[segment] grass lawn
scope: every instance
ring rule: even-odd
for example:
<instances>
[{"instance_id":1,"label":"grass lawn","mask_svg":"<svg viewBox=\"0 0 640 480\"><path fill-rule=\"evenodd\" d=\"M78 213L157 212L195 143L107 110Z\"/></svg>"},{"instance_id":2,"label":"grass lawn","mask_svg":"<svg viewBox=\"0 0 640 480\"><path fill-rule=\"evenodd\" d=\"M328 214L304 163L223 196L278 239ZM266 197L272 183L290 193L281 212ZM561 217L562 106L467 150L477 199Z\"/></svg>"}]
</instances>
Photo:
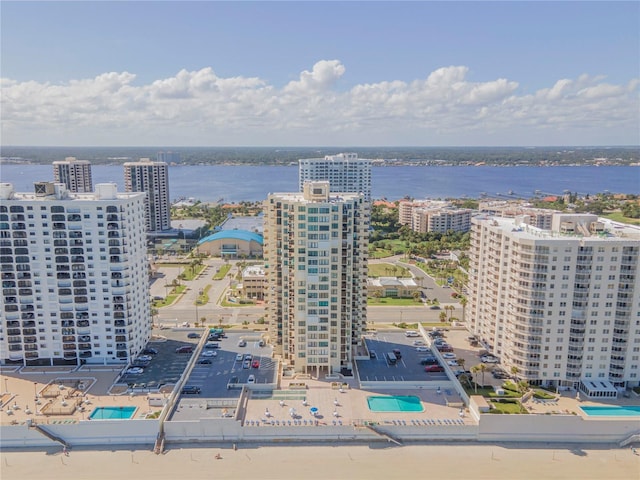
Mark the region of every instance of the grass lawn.
<instances>
[{"instance_id":1,"label":"grass lawn","mask_svg":"<svg viewBox=\"0 0 640 480\"><path fill-rule=\"evenodd\" d=\"M493 401L489 403L494 406L496 406L489 411L489 413L494 414L528 414L528 411L518 402L501 402Z\"/></svg>"},{"instance_id":2,"label":"grass lawn","mask_svg":"<svg viewBox=\"0 0 640 480\"><path fill-rule=\"evenodd\" d=\"M194 278L206 268L206 265L201 265L197 266L192 270L189 264L184 269L182 273L184 280L189 281L193 280Z\"/></svg>"},{"instance_id":3,"label":"grass lawn","mask_svg":"<svg viewBox=\"0 0 640 480\"><path fill-rule=\"evenodd\" d=\"M369 257L372 259L376 259L389 257L393 255L393 253L391 250L383 249L375 248L377 249L371 249L370 252Z\"/></svg>"},{"instance_id":4,"label":"grass lawn","mask_svg":"<svg viewBox=\"0 0 640 480\"><path fill-rule=\"evenodd\" d=\"M370 263L368 266L368 276L373 278L382 277L390 277L410 278L411 274L407 268L395 265L388 263Z\"/></svg>"},{"instance_id":5,"label":"grass lawn","mask_svg":"<svg viewBox=\"0 0 640 480\"><path fill-rule=\"evenodd\" d=\"M225 265L221 266L217 273L213 276L213 280L220 280L224 278L231 268L231 264L223 264Z\"/></svg>"},{"instance_id":6,"label":"grass lawn","mask_svg":"<svg viewBox=\"0 0 640 480\"><path fill-rule=\"evenodd\" d=\"M602 216L611 220L623 223L625 223L633 225L640 225L640 219L637 219L626 217L620 212L612 212L614 213L603 214Z\"/></svg>"},{"instance_id":7,"label":"grass lawn","mask_svg":"<svg viewBox=\"0 0 640 480\"><path fill-rule=\"evenodd\" d=\"M196 301L197 305L203 305L208 303L209 299L208 292L211 287L211 285L206 285L202 292L204 292L200 295L199 295Z\"/></svg>"},{"instance_id":8,"label":"grass lawn","mask_svg":"<svg viewBox=\"0 0 640 480\"><path fill-rule=\"evenodd\" d=\"M412 298L367 298L367 305L372 307L379 306L417 306L421 305L421 302L417 301Z\"/></svg>"},{"instance_id":9,"label":"grass lawn","mask_svg":"<svg viewBox=\"0 0 640 480\"><path fill-rule=\"evenodd\" d=\"M153 301L153 307L160 308L166 306L171 305L181 293L185 291L186 286L180 285L173 288L171 292L164 300L158 301Z\"/></svg>"}]
</instances>

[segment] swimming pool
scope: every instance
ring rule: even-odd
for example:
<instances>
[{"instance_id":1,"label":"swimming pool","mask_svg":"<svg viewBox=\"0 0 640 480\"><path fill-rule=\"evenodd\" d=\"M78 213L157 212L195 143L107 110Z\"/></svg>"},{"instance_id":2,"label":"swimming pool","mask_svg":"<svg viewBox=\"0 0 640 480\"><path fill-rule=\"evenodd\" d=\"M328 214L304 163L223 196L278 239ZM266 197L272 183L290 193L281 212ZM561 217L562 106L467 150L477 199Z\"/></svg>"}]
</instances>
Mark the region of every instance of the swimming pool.
<instances>
[{"instance_id":1,"label":"swimming pool","mask_svg":"<svg viewBox=\"0 0 640 480\"><path fill-rule=\"evenodd\" d=\"M124 419L130 419L133 417L137 407L133 406L125 406L121 407L96 407L93 411L89 417L89 419L94 420L101 420Z\"/></svg>"},{"instance_id":2,"label":"swimming pool","mask_svg":"<svg viewBox=\"0 0 640 480\"><path fill-rule=\"evenodd\" d=\"M584 411L583 412L589 416L640 416L640 406L582 406L578 408Z\"/></svg>"},{"instance_id":3,"label":"swimming pool","mask_svg":"<svg viewBox=\"0 0 640 480\"><path fill-rule=\"evenodd\" d=\"M369 396L367 399L369 409L374 412L420 412L424 410L419 397L413 396Z\"/></svg>"}]
</instances>

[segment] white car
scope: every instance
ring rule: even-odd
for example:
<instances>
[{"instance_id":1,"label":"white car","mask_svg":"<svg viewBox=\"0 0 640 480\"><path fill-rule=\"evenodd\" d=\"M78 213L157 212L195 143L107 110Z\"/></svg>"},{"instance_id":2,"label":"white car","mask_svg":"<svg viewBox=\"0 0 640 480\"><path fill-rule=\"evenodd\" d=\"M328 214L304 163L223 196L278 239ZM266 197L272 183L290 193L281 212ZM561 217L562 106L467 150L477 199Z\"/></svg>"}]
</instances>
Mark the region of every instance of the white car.
<instances>
[{"instance_id":1,"label":"white car","mask_svg":"<svg viewBox=\"0 0 640 480\"><path fill-rule=\"evenodd\" d=\"M241 354L237 354L235 360L238 362L242 362L244 358L245 357Z\"/></svg>"},{"instance_id":2,"label":"white car","mask_svg":"<svg viewBox=\"0 0 640 480\"><path fill-rule=\"evenodd\" d=\"M128 374L142 374L144 371L144 369L139 367L134 367L127 369L125 373Z\"/></svg>"},{"instance_id":3,"label":"white car","mask_svg":"<svg viewBox=\"0 0 640 480\"><path fill-rule=\"evenodd\" d=\"M202 357L215 357L217 356L217 352L209 350L202 352Z\"/></svg>"},{"instance_id":4,"label":"white car","mask_svg":"<svg viewBox=\"0 0 640 480\"><path fill-rule=\"evenodd\" d=\"M147 362L152 360L153 358L152 356L148 355L141 355L136 359L142 362Z\"/></svg>"},{"instance_id":5,"label":"white car","mask_svg":"<svg viewBox=\"0 0 640 480\"><path fill-rule=\"evenodd\" d=\"M419 346L415 348L416 352L428 352L431 350L428 347L424 346Z\"/></svg>"},{"instance_id":6,"label":"white car","mask_svg":"<svg viewBox=\"0 0 640 480\"><path fill-rule=\"evenodd\" d=\"M442 356L445 359L454 360L458 357L453 353L443 353Z\"/></svg>"},{"instance_id":7,"label":"white car","mask_svg":"<svg viewBox=\"0 0 640 480\"><path fill-rule=\"evenodd\" d=\"M457 360L449 360L446 364L452 367L457 367L460 365L457 362Z\"/></svg>"},{"instance_id":8,"label":"white car","mask_svg":"<svg viewBox=\"0 0 640 480\"><path fill-rule=\"evenodd\" d=\"M423 346L425 345L424 341L420 340L415 340L413 343L414 346Z\"/></svg>"},{"instance_id":9,"label":"white car","mask_svg":"<svg viewBox=\"0 0 640 480\"><path fill-rule=\"evenodd\" d=\"M255 376L252 374L251 376L250 374L247 380L247 383L250 384L254 384L255 382Z\"/></svg>"},{"instance_id":10,"label":"white car","mask_svg":"<svg viewBox=\"0 0 640 480\"><path fill-rule=\"evenodd\" d=\"M499 359L498 358L493 356L488 356L486 355L481 357L481 361L484 363L499 363Z\"/></svg>"}]
</instances>

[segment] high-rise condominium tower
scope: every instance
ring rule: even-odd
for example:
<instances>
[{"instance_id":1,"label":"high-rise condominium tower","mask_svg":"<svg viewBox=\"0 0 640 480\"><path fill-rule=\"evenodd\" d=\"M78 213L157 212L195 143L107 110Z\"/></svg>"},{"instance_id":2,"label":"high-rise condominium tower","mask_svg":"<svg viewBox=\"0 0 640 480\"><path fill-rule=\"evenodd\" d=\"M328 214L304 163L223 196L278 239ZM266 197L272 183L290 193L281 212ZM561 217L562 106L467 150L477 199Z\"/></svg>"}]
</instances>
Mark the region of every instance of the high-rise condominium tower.
<instances>
[{"instance_id":1,"label":"high-rise condominium tower","mask_svg":"<svg viewBox=\"0 0 640 480\"><path fill-rule=\"evenodd\" d=\"M88 160L78 160L74 157L67 157L62 161L53 161L54 181L57 183L63 183L70 192L85 193L93 192L91 164Z\"/></svg>"},{"instance_id":2,"label":"high-rise condominium tower","mask_svg":"<svg viewBox=\"0 0 640 480\"><path fill-rule=\"evenodd\" d=\"M143 158L138 162L128 162L124 164L125 188L126 192L146 192L145 206L146 210L146 232L152 232L167 230L171 228L170 219L170 207L169 186L168 165L164 162L154 162L147 158Z\"/></svg>"},{"instance_id":3,"label":"high-rise condominium tower","mask_svg":"<svg viewBox=\"0 0 640 480\"><path fill-rule=\"evenodd\" d=\"M366 323L368 228L365 213L369 207L363 195L356 193L329 193L329 182L307 182L300 193L276 193L269 195L264 205L265 219L264 244L267 280L266 293L266 317L276 354L281 354L285 362L297 371L315 374L336 372L345 369L352 369L353 347L359 343Z\"/></svg>"},{"instance_id":4,"label":"high-rise condominium tower","mask_svg":"<svg viewBox=\"0 0 640 480\"><path fill-rule=\"evenodd\" d=\"M306 181L329 181L331 192L345 192L362 193L367 202L371 201L371 161L367 159L359 159L356 153L339 153L341 154L327 156L323 158L299 159L299 187L301 192Z\"/></svg>"},{"instance_id":5,"label":"high-rise condominium tower","mask_svg":"<svg viewBox=\"0 0 640 480\"><path fill-rule=\"evenodd\" d=\"M40 182L35 184L35 193L15 193L11 184L0 184L0 258L2 289L0 300L0 360L1 364L42 365L95 363L128 363L141 351L150 337L151 320L149 303L148 266L146 256L146 236L144 232L144 195L140 193L118 193L115 184L98 184L94 193L69 193L63 184Z\"/></svg>"},{"instance_id":6,"label":"high-rise condominium tower","mask_svg":"<svg viewBox=\"0 0 640 480\"><path fill-rule=\"evenodd\" d=\"M615 396L617 388L639 385L640 375L640 283L638 272L640 253L640 233L637 228L613 223L593 215L554 214L551 230L543 230L529 225L517 218L477 217L472 219L468 306L466 310L466 320L473 332L480 336L492 352L499 356L507 372L514 371L518 377L531 383L579 389L590 396Z\"/></svg>"}]
</instances>

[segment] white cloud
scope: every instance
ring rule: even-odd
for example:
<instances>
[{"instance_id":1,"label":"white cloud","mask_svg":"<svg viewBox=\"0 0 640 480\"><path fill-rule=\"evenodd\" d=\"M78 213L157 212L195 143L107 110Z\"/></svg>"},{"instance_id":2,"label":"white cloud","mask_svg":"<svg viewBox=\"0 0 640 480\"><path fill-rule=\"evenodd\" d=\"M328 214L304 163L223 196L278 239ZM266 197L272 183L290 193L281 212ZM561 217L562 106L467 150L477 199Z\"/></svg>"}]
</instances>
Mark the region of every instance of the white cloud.
<instances>
[{"instance_id":1,"label":"white cloud","mask_svg":"<svg viewBox=\"0 0 640 480\"><path fill-rule=\"evenodd\" d=\"M74 80L64 84L21 82L6 78L0 79L2 116L1 121L3 143L9 145L289 145L447 145L514 144L514 137L527 144L585 144L638 143L639 119L639 79L631 79L624 85L607 84L604 78L582 75L575 79L559 79L554 85L529 94L518 93L518 81L501 78L482 82L468 80L469 68L465 66L442 67L419 79L408 82L393 80L357 85L346 91L335 88L347 71L339 60L321 60L282 88L277 88L256 77L218 77L211 67L195 71L181 70L174 76L135 86L136 74L111 72L89 79Z\"/></svg>"}]
</instances>

